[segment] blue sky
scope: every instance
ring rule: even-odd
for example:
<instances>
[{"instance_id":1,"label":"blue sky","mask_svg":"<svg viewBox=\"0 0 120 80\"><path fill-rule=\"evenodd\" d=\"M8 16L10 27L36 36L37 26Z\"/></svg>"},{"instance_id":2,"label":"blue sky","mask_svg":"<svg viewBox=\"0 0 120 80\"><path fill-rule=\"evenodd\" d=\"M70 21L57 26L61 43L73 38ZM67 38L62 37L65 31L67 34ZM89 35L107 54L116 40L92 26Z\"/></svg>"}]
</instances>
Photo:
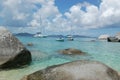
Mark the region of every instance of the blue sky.
<instances>
[{"instance_id":1,"label":"blue sky","mask_svg":"<svg viewBox=\"0 0 120 80\"><path fill-rule=\"evenodd\" d=\"M8 28L11 32L16 33L23 32L27 32L32 33L41 32L44 34L65 34L63 35L72 34L87 35L94 36L98 36L102 34L105 34L114 35L118 32L120 32L120 5L119 0L0 0L0 26L3 26Z\"/></svg>"},{"instance_id":2,"label":"blue sky","mask_svg":"<svg viewBox=\"0 0 120 80\"><path fill-rule=\"evenodd\" d=\"M55 5L58 6L58 10L59 9L61 13L63 13L70 10L68 9L74 5L78 4L79 3L88 2L99 7L99 5L101 1L102 0L55 0Z\"/></svg>"}]
</instances>

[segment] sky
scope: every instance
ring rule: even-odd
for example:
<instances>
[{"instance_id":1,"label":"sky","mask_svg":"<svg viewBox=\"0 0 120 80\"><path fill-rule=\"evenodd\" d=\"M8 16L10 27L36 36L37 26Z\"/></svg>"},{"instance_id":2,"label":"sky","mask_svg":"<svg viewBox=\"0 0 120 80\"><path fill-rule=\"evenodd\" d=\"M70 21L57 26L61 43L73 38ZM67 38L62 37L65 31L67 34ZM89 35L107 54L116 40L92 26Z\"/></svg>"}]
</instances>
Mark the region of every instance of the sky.
<instances>
[{"instance_id":1,"label":"sky","mask_svg":"<svg viewBox=\"0 0 120 80\"><path fill-rule=\"evenodd\" d=\"M0 0L0 26L2 26L8 28L11 32L16 33L25 32L32 33L41 32L44 34L61 34L65 35L72 34L82 35L93 36L98 36L102 34L105 34L114 35L118 32L120 32L120 4L119 0Z\"/></svg>"}]
</instances>

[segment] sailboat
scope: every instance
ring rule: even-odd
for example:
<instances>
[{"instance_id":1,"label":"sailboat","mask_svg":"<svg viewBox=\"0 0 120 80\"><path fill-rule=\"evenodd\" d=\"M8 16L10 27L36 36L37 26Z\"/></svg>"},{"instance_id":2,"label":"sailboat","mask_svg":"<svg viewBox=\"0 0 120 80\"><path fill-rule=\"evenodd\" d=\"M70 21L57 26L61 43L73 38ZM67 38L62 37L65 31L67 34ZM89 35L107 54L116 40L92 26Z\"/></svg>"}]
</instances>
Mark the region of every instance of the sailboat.
<instances>
[{"instance_id":1,"label":"sailboat","mask_svg":"<svg viewBox=\"0 0 120 80\"><path fill-rule=\"evenodd\" d=\"M69 41L73 41L74 40L72 35L67 35L67 40ZM72 27L71 30L72 32Z\"/></svg>"},{"instance_id":2,"label":"sailboat","mask_svg":"<svg viewBox=\"0 0 120 80\"><path fill-rule=\"evenodd\" d=\"M67 40L69 41L73 41L74 40L72 35L67 35Z\"/></svg>"},{"instance_id":3,"label":"sailboat","mask_svg":"<svg viewBox=\"0 0 120 80\"><path fill-rule=\"evenodd\" d=\"M48 36L46 35L42 35L41 32L37 32L34 36L35 37L42 38L46 38Z\"/></svg>"},{"instance_id":4,"label":"sailboat","mask_svg":"<svg viewBox=\"0 0 120 80\"><path fill-rule=\"evenodd\" d=\"M57 40L55 41L64 42L64 38L63 35L59 35L59 38L55 39Z\"/></svg>"},{"instance_id":5,"label":"sailboat","mask_svg":"<svg viewBox=\"0 0 120 80\"><path fill-rule=\"evenodd\" d=\"M47 36L48 35L44 35L40 32L38 32L33 36L35 37L42 38L46 38ZM40 26L42 26L42 20L40 16Z\"/></svg>"}]
</instances>

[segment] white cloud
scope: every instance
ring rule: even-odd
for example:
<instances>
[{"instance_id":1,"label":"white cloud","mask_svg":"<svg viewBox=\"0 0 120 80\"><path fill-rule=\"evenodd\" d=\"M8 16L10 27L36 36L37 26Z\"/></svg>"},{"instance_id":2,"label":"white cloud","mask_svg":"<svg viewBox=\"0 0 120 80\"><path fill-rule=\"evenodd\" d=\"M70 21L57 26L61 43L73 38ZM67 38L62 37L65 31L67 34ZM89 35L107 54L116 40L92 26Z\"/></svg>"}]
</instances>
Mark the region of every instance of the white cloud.
<instances>
[{"instance_id":1,"label":"white cloud","mask_svg":"<svg viewBox=\"0 0 120 80\"><path fill-rule=\"evenodd\" d=\"M38 20L32 20L29 24L28 22L28 26L36 27L40 26L40 23L36 21Z\"/></svg>"},{"instance_id":2,"label":"white cloud","mask_svg":"<svg viewBox=\"0 0 120 80\"><path fill-rule=\"evenodd\" d=\"M101 2L99 9L98 7L91 4L83 5L87 3L83 3L81 6L81 4L79 5L75 5L70 8L69 12L66 12L65 15L73 22L75 22L72 24L76 25L76 23L78 27L83 28L89 29L90 28L95 28L104 27L120 22L120 17L119 19L120 15L120 5L119 0L108 0L110 1L106 0L102 0L102 4ZM85 11L81 9L83 8L81 7L85 7L86 9Z\"/></svg>"},{"instance_id":3,"label":"white cloud","mask_svg":"<svg viewBox=\"0 0 120 80\"><path fill-rule=\"evenodd\" d=\"M20 13L17 12L13 17L14 20L25 20L25 17L26 19L29 15L28 14Z\"/></svg>"},{"instance_id":4,"label":"white cloud","mask_svg":"<svg viewBox=\"0 0 120 80\"><path fill-rule=\"evenodd\" d=\"M71 31L71 29L76 32L77 31L86 29L99 28L109 26L115 24L119 24L120 20L120 5L119 0L102 0L101 5L100 3L99 8L96 6L86 2L77 4L72 6L69 10L70 11L63 13L65 14L60 13L59 9L58 8L55 4L55 0L1 0L0 7L0 18L4 19L3 20L1 24L0 22L1 25L5 25L9 27L11 23L11 27L18 27L15 25L20 24L24 23L22 24L24 25L19 25L20 28L19 29L23 28L25 32L26 31L32 29L32 32L38 31L44 29L48 31L55 32L63 32L63 33ZM26 26L24 29L23 26ZM22 30L17 30L20 31Z\"/></svg>"},{"instance_id":5,"label":"white cloud","mask_svg":"<svg viewBox=\"0 0 120 80\"><path fill-rule=\"evenodd\" d=\"M100 19L102 22L103 27L105 25L109 25L113 24L118 23L120 22L120 17L119 19L120 15L120 5L119 0L112 0L106 1L108 0L103 0L103 1L100 6L100 13L101 11Z\"/></svg>"},{"instance_id":6,"label":"white cloud","mask_svg":"<svg viewBox=\"0 0 120 80\"><path fill-rule=\"evenodd\" d=\"M89 5L74 5L74 6L70 8L70 11L65 13L66 16L68 17L72 24L70 25L73 25L77 28L75 29L79 28L82 29L95 28L97 26L98 16L99 14L98 7L97 7L93 5L87 4ZM86 10L82 10L82 7L86 8L84 9Z\"/></svg>"}]
</instances>

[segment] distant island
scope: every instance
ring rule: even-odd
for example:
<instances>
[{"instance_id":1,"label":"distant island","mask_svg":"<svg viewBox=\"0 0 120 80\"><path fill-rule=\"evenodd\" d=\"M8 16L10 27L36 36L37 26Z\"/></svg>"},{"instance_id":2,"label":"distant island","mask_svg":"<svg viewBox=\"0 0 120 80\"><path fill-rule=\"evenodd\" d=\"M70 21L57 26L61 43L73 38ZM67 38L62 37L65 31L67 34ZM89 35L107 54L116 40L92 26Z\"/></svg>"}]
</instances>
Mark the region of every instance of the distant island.
<instances>
[{"instance_id":1,"label":"distant island","mask_svg":"<svg viewBox=\"0 0 120 80\"><path fill-rule=\"evenodd\" d=\"M26 33L14 33L15 36L26 36L31 37L35 35L35 34L24 32ZM95 37L90 36L78 35L71 35L75 38L80 38L78 37L83 38L97 38ZM52 38L61 37L66 37L68 35L58 35L52 34L54 35L48 35L48 37L54 37Z\"/></svg>"},{"instance_id":2,"label":"distant island","mask_svg":"<svg viewBox=\"0 0 120 80\"><path fill-rule=\"evenodd\" d=\"M27 33L14 33L15 36L27 36L31 37L35 34Z\"/></svg>"},{"instance_id":3,"label":"distant island","mask_svg":"<svg viewBox=\"0 0 120 80\"><path fill-rule=\"evenodd\" d=\"M74 38L80 37L83 38L97 38L95 37L90 36L78 35L73 35Z\"/></svg>"}]
</instances>

